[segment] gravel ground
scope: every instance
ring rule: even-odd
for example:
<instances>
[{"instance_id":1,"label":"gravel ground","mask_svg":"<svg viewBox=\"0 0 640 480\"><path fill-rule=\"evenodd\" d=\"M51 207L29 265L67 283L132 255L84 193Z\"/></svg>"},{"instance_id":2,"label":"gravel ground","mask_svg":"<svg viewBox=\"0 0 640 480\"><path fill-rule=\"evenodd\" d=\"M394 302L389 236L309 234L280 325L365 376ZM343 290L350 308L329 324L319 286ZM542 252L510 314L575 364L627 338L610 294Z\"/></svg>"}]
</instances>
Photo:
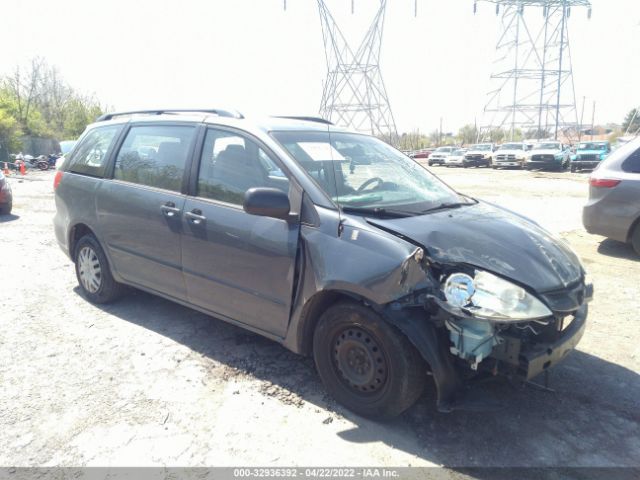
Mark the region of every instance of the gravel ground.
<instances>
[{"instance_id":1,"label":"gravel ground","mask_svg":"<svg viewBox=\"0 0 640 480\"><path fill-rule=\"evenodd\" d=\"M437 168L433 170L457 189L528 215L554 232L562 235L580 255L594 282L597 293L591 307L588 329L576 352L551 372L552 393L533 388L517 389L501 381L485 384L480 393L499 399L505 406L498 412L437 414L432 387L405 415L387 424L364 420L343 409L325 394L310 359L299 357L272 342L192 310L142 292L133 292L116 304L98 308L80 297L71 263L58 248L52 232L52 172L29 174L25 180L13 179L14 215L0 218L1 275L3 288L0 310L0 466L107 466L362 465L389 466L444 465L453 469L469 466L640 466L640 360L637 287L640 276L640 261L627 246L587 234L580 226L580 209L586 198L586 175Z\"/></svg>"}]
</instances>

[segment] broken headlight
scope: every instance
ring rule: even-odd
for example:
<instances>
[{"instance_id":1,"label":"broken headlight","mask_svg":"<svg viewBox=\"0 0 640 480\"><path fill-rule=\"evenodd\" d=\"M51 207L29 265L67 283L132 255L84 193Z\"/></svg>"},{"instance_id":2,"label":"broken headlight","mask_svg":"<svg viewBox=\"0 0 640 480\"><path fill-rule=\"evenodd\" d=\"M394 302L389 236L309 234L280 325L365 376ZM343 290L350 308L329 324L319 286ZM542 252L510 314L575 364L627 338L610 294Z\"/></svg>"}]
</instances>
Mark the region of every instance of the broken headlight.
<instances>
[{"instance_id":1,"label":"broken headlight","mask_svg":"<svg viewBox=\"0 0 640 480\"><path fill-rule=\"evenodd\" d=\"M474 277L463 273L455 273L450 275L445 282L443 289L445 297L448 303L476 317L500 322L519 321L528 321L547 317L552 315L552 311L538 299L519 286L487 272L481 271L475 271Z\"/></svg>"}]
</instances>

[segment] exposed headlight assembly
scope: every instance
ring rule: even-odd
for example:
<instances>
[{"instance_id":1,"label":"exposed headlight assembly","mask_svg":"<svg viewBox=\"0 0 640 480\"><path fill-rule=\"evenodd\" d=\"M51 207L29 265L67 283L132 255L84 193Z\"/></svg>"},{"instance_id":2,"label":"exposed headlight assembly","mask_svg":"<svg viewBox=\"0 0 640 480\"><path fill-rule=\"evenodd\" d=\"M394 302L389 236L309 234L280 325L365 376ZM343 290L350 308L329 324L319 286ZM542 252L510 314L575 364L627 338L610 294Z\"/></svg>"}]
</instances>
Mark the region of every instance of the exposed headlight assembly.
<instances>
[{"instance_id":1,"label":"exposed headlight assembly","mask_svg":"<svg viewBox=\"0 0 640 480\"><path fill-rule=\"evenodd\" d=\"M475 317L500 322L514 322L535 320L551 316L552 312L538 299L519 286L487 272L481 271L475 271L474 277L463 273L455 273L450 275L445 282L443 289L446 300L451 306L459 308Z\"/></svg>"}]
</instances>

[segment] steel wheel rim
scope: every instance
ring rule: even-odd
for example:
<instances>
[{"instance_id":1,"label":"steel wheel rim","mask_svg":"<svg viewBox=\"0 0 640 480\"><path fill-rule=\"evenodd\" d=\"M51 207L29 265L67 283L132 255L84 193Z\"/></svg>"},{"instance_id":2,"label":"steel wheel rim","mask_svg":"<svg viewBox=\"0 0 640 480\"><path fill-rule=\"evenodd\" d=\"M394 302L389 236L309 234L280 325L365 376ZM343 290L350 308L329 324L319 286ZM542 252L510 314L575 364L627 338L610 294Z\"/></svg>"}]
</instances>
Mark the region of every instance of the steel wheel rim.
<instances>
[{"instance_id":1,"label":"steel wheel rim","mask_svg":"<svg viewBox=\"0 0 640 480\"><path fill-rule=\"evenodd\" d=\"M100 261L95 251L91 247L85 246L80 251L78 255L78 270L81 284L85 290L91 293L95 293L100 289L102 279Z\"/></svg>"},{"instance_id":2,"label":"steel wheel rim","mask_svg":"<svg viewBox=\"0 0 640 480\"><path fill-rule=\"evenodd\" d=\"M335 337L333 343L333 363L342 383L361 394L377 394L386 386L388 378L388 362L376 338L364 329L356 326L343 328Z\"/></svg>"}]
</instances>

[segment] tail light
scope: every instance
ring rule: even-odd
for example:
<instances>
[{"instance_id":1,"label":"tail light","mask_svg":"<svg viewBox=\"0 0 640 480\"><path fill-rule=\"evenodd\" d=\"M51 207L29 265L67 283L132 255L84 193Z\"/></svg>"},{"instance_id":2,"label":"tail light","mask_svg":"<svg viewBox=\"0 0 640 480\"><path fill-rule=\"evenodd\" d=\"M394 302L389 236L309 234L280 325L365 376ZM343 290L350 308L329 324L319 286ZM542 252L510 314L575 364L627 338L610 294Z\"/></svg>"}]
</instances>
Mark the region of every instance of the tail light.
<instances>
[{"instance_id":1,"label":"tail light","mask_svg":"<svg viewBox=\"0 0 640 480\"><path fill-rule=\"evenodd\" d=\"M63 172L62 170L58 170L54 178L53 187L54 191L57 188L60 183L63 176Z\"/></svg>"},{"instance_id":2,"label":"tail light","mask_svg":"<svg viewBox=\"0 0 640 480\"><path fill-rule=\"evenodd\" d=\"M620 180L612 179L608 179L590 178L589 181L590 186L594 187L607 188L611 188L615 187L621 182Z\"/></svg>"}]
</instances>

